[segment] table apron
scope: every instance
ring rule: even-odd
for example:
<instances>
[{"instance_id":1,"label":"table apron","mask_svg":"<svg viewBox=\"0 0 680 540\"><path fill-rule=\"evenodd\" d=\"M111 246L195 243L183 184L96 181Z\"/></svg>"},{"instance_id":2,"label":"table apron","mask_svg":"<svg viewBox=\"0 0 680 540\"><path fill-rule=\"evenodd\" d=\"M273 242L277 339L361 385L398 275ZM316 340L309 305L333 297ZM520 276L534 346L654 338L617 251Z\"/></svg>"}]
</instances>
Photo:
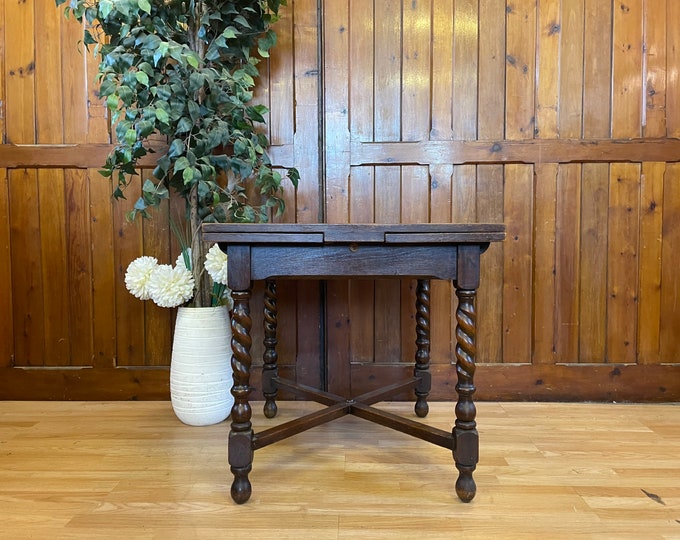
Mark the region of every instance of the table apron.
<instances>
[{"instance_id":1,"label":"table apron","mask_svg":"<svg viewBox=\"0 0 680 540\"><path fill-rule=\"evenodd\" d=\"M325 279L355 277L373 278L390 277L455 280L457 275L458 249L455 245L402 246L388 245L377 246L362 244L307 246L302 249L292 246L251 246L250 273L252 280L258 280L276 278L315 279Z\"/></svg>"}]
</instances>

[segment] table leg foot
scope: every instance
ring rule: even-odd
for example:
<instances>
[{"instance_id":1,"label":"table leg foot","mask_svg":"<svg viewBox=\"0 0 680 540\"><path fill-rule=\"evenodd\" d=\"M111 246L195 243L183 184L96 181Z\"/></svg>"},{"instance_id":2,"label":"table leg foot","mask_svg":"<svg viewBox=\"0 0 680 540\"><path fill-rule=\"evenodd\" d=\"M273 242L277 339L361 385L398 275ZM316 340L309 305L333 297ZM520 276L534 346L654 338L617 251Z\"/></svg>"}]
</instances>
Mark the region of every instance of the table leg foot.
<instances>
[{"instance_id":1,"label":"table leg foot","mask_svg":"<svg viewBox=\"0 0 680 540\"><path fill-rule=\"evenodd\" d=\"M252 469L251 465L244 467L236 467L232 466L231 468L234 478L231 488L231 498L238 504L243 504L248 501L252 493L252 487L248 477L248 475Z\"/></svg>"},{"instance_id":2,"label":"table leg foot","mask_svg":"<svg viewBox=\"0 0 680 540\"><path fill-rule=\"evenodd\" d=\"M272 400L267 400L264 405L263 412L265 417L271 419L276 417L278 409L276 402Z\"/></svg>"},{"instance_id":3,"label":"table leg foot","mask_svg":"<svg viewBox=\"0 0 680 540\"><path fill-rule=\"evenodd\" d=\"M420 418L424 418L428 415L429 411L429 405L425 399L417 399L415 406L415 414Z\"/></svg>"},{"instance_id":4,"label":"table leg foot","mask_svg":"<svg viewBox=\"0 0 680 540\"><path fill-rule=\"evenodd\" d=\"M461 501L465 502L469 502L476 496L476 484L473 478L472 474L475 469L474 465L471 467L456 465L456 466L459 471L459 475L455 485L456 492Z\"/></svg>"}]
</instances>

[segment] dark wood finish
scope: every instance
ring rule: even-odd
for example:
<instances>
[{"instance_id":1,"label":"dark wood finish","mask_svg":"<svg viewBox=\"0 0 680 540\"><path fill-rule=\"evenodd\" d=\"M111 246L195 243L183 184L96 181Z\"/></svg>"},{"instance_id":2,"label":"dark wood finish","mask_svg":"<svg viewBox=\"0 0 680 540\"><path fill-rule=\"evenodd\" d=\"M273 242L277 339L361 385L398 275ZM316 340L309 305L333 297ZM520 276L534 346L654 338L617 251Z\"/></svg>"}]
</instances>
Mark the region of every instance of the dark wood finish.
<instances>
[{"instance_id":1,"label":"dark wood finish","mask_svg":"<svg viewBox=\"0 0 680 540\"><path fill-rule=\"evenodd\" d=\"M427 398L431 389L431 377L429 371L430 361L430 280L418 280L416 292L416 345L417 349L415 359L414 376L420 381L415 390L416 399L415 412L419 417L425 417L429 411L427 402Z\"/></svg>"},{"instance_id":2,"label":"dark wood finish","mask_svg":"<svg viewBox=\"0 0 680 540\"><path fill-rule=\"evenodd\" d=\"M461 500L468 502L475 496L476 488L472 475L478 460L478 438L475 419L474 391L476 320L474 302L480 279L480 257L491 242L504 239L504 225L470 225L442 224L405 225L300 225L206 224L203 228L204 239L218 243L229 256L228 286L233 290L234 306L232 320L232 363L234 374L232 421L229 439L229 461L234 478L231 490L232 499L241 505L250 498L252 487L248 478L255 450L347 414L352 414L452 450L459 475L455 489ZM416 278L416 346L414 376L354 398L344 397L278 377L276 346L277 306L274 279L340 279L368 277ZM412 389L416 394L415 414L423 418L428 412L427 398L430 391L430 278L450 280L454 285L458 299L456 314L456 369L458 373L456 419L451 433L382 411L370 405ZM275 401L279 387L326 405L325 409L255 434L250 419L251 320L249 303L254 280L266 280L264 303L265 348L262 381L265 400L264 415L272 418L278 410Z\"/></svg>"},{"instance_id":3,"label":"dark wood finish","mask_svg":"<svg viewBox=\"0 0 680 540\"><path fill-rule=\"evenodd\" d=\"M262 377L263 395L265 399L264 413L267 418L272 418L276 416L277 410L276 406L277 388L273 379L278 376L278 355L276 350L277 340L276 336L277 322L276 285L275 281L271 280L267 280L264 293L264 317L263 321L264 331L264 348L263 359L264 363Z\"/></svg>"}]
</instances>

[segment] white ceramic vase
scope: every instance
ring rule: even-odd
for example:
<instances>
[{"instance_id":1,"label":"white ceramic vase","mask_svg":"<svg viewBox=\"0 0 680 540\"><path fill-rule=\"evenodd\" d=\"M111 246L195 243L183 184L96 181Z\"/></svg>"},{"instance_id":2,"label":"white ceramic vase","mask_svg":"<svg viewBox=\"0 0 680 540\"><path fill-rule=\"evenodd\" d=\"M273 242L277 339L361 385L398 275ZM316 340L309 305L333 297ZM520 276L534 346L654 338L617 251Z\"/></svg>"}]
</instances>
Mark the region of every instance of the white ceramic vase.
<instances>
[{"instance_id":1,"label":"white ceramic vase","mask_svg":"<svg viewBox=\"0 0 680 540\"><path fill-rule=\"evenodd\" d=\"M181 307L178 311L173 342L170 372L170 387L172 407L176 415L183 423L194 426L203 426L218 423L226 419L230 414L233 403L231 392L233 382L231 362L231 328L227 306L219 307Z\"/></svg>"}]
</instances>

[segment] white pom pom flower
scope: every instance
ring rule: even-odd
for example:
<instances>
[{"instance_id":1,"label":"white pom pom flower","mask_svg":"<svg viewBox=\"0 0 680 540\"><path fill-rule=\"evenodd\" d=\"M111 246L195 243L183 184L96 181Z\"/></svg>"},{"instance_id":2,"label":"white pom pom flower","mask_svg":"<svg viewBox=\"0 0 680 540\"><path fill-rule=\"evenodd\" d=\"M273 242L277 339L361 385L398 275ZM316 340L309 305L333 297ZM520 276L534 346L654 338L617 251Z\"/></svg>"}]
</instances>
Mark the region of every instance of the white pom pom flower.
<instances>
[{"instance_id":1,"label":"white pom pom flower","mask_svg":"<svg viewBox=\"0 0 680 540\"><path fill-rule=\"evenodd\" d=\"M179 255L176 260L175 265L179 267L184 267L182 268L188 269L186 265L184 254L184 251L179 254ZM192 256L191 248L186 248L185 251L191 266L191 254Z\"/></svg>"},{"instance_id":2,"label":"white pom pom flower","mask_svg":"<svg viewBox=\"0 0 680 540\"><path fill-rule=\"evenodd\" d=\"M227 284L227 278L228 258L226 254L221 250L217 244L214 244L209 250L206 255L205 268L215 283Z\"/></svg>"},{"instance_id":3,"label":"white pom pom flower","mask_svg":"<svg viewBox=\"0 0 680 540\"><path fill-rule=\"evenodd\" d=\"M158 265L152 274L149 283L149 291L150 297L159 307L175 307L183 304L193 297L195 283L192 273L182 266Z\"/></svg>"},{"instance_id":4,"label":"white pom pom flower","mask_svg":"<svg viewBox=\"0 0 680 540\"><path fill-rule=\"evenodd\" d=\"M158 266L158 262L156 258L148 256L143 256L134 260L128 265L125 276L125 284L129 292L141 300L146 300L150 298L149 283L152 275Z\"/></svg>"}]
</instances>

